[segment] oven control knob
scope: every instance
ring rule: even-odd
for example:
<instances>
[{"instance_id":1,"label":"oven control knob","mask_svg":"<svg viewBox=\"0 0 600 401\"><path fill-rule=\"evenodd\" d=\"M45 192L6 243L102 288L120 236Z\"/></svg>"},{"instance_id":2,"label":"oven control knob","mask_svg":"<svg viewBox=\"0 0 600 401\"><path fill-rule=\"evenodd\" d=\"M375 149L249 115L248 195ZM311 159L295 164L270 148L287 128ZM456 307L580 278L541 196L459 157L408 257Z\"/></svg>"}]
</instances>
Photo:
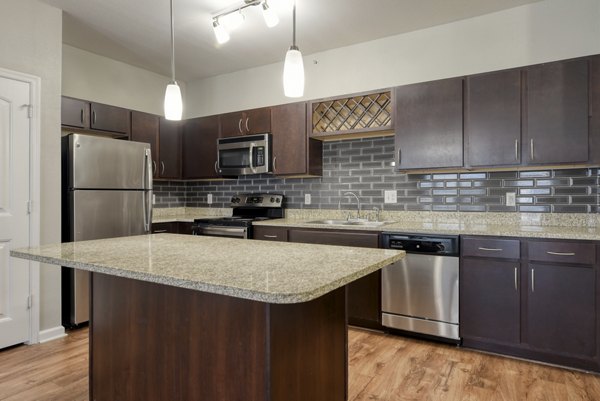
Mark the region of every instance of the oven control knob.
<instances>
[{"instance_id":1,"label":"oven control knob","mask_svg":"<svg viewBox=\"0 0 600 401\"><path fill-rule=\"evenodd\" d=\"M275 202L275 198L271 197L270 200L271 203L274 203Z\"/></svg>"},{"instance_id":2,"label":"oven control knob","mask_svg":"<svg viewBox=\"0 0 600 401\"><path fill-rule=\"evenodd\" d=\"M232 203L237 203L241 200L239 198L235 197L233 198L232 199Z\"/></svg>"},{"instance_id":3,"label":"oven control knob","mask_svg":"<svg viewBox=\"0 0 600 401\"><path fill-rule=\"evenodd\" d=\"M280 197L279 199L278 197L276 200L277 203L280 203L281 201Z\"/></svg>"}]
</instances>

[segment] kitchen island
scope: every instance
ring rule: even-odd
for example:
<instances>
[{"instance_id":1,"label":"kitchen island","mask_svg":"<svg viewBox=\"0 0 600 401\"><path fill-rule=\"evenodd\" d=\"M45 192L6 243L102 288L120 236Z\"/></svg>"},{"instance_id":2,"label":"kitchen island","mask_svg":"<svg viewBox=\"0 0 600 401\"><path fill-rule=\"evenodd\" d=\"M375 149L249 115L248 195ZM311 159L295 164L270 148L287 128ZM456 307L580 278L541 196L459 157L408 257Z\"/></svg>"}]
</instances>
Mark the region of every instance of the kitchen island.
<instances>
[{"instance_id":1,"label":"kitchen island","mask_svg":"<svg viewBox=\"0 0 600 401\"><path fill-rule=\"evenodd\" d=\"M10 256L92 271L90 339L90 400L207 400L334 401L347 399L347 326L345 285L402 258L404 251L271 242L166 234L161 234L59 244L12 251Z\"/></svg>"}]
</instances>

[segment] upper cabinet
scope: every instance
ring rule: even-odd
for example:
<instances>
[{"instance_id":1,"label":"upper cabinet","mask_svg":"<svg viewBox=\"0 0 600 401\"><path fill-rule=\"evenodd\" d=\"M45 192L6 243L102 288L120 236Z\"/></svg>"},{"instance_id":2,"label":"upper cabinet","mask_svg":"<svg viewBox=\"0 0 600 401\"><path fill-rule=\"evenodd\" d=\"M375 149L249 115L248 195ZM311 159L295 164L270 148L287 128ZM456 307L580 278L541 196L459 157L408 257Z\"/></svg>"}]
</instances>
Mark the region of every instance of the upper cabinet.
<instances>
[{"instance_id":1,"label":"upper cabinet","mask_svg":"<svg viewBox=\"0 0 600 401\"><path fill-rule=\"evenodd\" d=\"M167 179L177 179L181 178L181 140L182 122L178 121L168 121L161 116L159 126L159 151L157 167L158 167L158 178Z\"/></svg>"},{"instance_id":2,"label":"upper cabinet","mask_svg":"<svg viewBox=\"0 0 600 401\"><path fill-rule=\"evenodd\" d=\"M266 133L271 132L271 108L260 108L256 109L223 114L220 117L221 137L227 137L254 134Z\"/></svg>"},{"instance_id":3,"label":"upper cabinet","mask_svg":"<svg viewBox=\"0 0 600 401\"><path fill-rule=\"evenodd\" d=\"M526 92L527 104L525 138L525 160L527 164L572 163L588 161L588 138L589 94L588 90L589 80L589 62L586 58L545 64L526 68Z\"/></svg>"},{"instance_id":4,"label":"upper cabinet","mask_svg":"<svg viewBox=\"0 0 600 401\"><path fill-rule=\"evenodd\" d=\"M521 164L521 101L522 91L520 70L509 70L467 77L465 83L465 165L472 167L517 165Z\"/></svg>"},{"instance_id":5,"label":"upper cabinet","mask_svg":"<svg viewBox=\"0 0 600 401\"><path fill-rule=\"evenodd\" d=\"M310 137L322 140L332 140L362 136L380 136L393 132L393 100L390 89L355 94L350 96L313 100L309 104Z\"/></svg>"},{"instance_id":6,"label":"upper cabinet","mask_svg":"<svg viewBox=\"0 0 600 401\"><path fill-rule=\"evenodd\" d=\"M61 125L68 129L74 128L80 131L87 131L104 134L108 136L118 137L129 137L131 130L131 113L128 109L66 97L62 97L61 104Z\"/></svg>"},{"instance_id":7,"label":"upper cabinet","mask_svg":"<svg viewBox=\"0 0 600 401\"><path fill-rule=\"evenodd\" d=\"M131 135L130 137L131 141L142 142L150 144L153 164L153 177L158 179L158 164L157 166L159 147L159 117L155 115L136 111L132 111L131 116Z\"/></svg>"},{"instance_id":8,"label":"upper cabinet","mask_svg":"<svg viewBox=\"0 0 600 401\"><path fill-rule=\"evenodd\" d=\"M182 141L182 178L187 179L199 179L218 178L217 165L217 141L219 137L219 116L210 116L208 117L195 118L185 121L183 128Z\"/></svg>"},{"instance_id":9,"label":"upper cabinet","mask_svg":"<svg viewBox=\"0 0 600 401\"><path fill-rule=\"evenodd\" d=\"M302 102L276 106L271 108L271 124L273 139L273 174L278 175L322 175L322 142L308 137L306 127L306 103Z\"/></svg>"},{"instance_id":10,"label":"upper cabinet","mask_svg":"<svg viewBox=\"0 0 600 401\"><path fill-rule=\"evenodd\" d=\"M432 168L463 167L463 78L450 79L409 85L397 87L395 93L395 122L396 132L395 136L396 164L396 170Z\"/></svg>"}]
</instances>

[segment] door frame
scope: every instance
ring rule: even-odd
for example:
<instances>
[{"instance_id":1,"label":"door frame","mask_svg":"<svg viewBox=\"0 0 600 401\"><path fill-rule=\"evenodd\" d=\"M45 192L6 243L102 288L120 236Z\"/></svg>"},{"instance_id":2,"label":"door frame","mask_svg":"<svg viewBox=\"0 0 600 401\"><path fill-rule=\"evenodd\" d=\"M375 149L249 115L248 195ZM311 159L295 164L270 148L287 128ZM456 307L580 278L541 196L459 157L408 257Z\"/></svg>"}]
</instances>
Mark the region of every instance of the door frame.
<instances>
[{"instance_id":1,"label":"door frame","mask_svg":"<svg viewBox=\"0 0 600 401\"><path fill-rule=\"evenodd\" d=\"M30 92L30 103L32 111L29 121L29 196L31 203L29 222L29 247L35 247L40 245L40 222L41 210L40 198L41 164L40 160L41 154L41 86L41 78L36 76L3 68L0 68L0 77L20 81L29 84ZM32 300L29 312L29 339L26 344L34 344L39 342L40 316L40 262L29 261L29 289Z\"/></svg>"}]
</instances>

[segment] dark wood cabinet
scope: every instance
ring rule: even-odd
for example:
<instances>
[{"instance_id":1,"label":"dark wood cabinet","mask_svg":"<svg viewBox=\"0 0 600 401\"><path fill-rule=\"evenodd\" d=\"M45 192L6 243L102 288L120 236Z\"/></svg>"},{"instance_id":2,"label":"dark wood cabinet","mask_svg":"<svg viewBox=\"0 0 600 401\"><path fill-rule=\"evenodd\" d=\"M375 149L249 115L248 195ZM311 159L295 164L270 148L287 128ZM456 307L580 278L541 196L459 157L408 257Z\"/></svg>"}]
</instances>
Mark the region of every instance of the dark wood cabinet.
<instances>
[{"instance_id":1,"label":"dark wood cabinet","mask_svg":"<svg viewBox=\"0 0 600 401\"><path fill-rule=\"evenodd\" d=\"M396 170L435 168L463 167L463 78L450 79L402 86L395 89L395 136Z\"/></svg>"},{"instance_id":2,"label":"dark wood cabinet","mask_svg":"<svg viewBox=\"0 0 600 401\"><path fill-rule=\"evenodd\" d=\"M589 61L585 59L579 59L550 63L526 68L526 91L527 103L525 139L524 149L526 150L525 157L527 164L568 163L584 162L588 161L588 137L589 95L588 91L589 77Z\"/></svg>"},{"instance_id":3,"label":"dark wood cabinet","mask_svg":"<svg viewBox=\"0 0 600 401\"><path fill-rule=\"evenodd\" d=\"M125 134L126 135L130 135L130 110L114 106L106 105L92 102L90 105L91 111L90 128L96 130L107 131Z\"/></svg>"},{"instance_id":4,"label":"dark wood cabinet","mask_svg":"<svg viewBox=\"0 0 600 401\"><path fill-rule=\"evenodd\" d=\"M206 117L196 118L185 121L183 128L182 141L182 178L187 179L216 178L220 176L217 171L217 141L219 137L219 116L210 116Z\"/></svg>"},{"instance_id":5,"label":"dark wood cabinet","mask_svg":"<svg viewBox=\"0 0 600 401\"><path fill-rule=\"evenodd\" d=\"M322 175L322 142L308 137L306 126L306 103L302 102L271 107L271 130L273 137L273 169L275 175Z\"/></svg>"},{"instance_id":6,"label":"dark wood cabinet","mask_svg":"<svg viewBox=\"0 0 600 401\"><path fill-rule=\"evenodd\" d=\"M160 223L152 223L151 229L151 233L153 234L166 233L178 233L178 227L177 222L162 222Z\"/></svg>"},{"instance_id":7,"label":"dark wood cabinet","mask_svg":"<svg viewBox=\"0 0 600 401\"><path fill-rule=\"evenodd\" d=\"M89 128L89 123L90 103L86 101L67 97L61 97L61 125L70 127L83 128Z\"/></svg>"},{"instance_id":8,"label":"dark wood cabinet","mask_svg":"<svg viewBox=\"0 0 600 401\"><path fill-rule=\"evenodd\" d=\"M351 283L347 287L348 319L349 323L354 325L377 329L381 328L381 272L377 271ZM289 242L296 242L318 244L350 246L373 248L379 247L379 233L357 232L342 230L320 230L298 229L289 229L288 234Z\"/></svg>"},{"instance_id":9,"label":"dark wood cabinet","mask_svg":"<svg viewBox=\"0 0 600 401\"><path fill-rule=\"evenodd\" d=\"M600 302L600 288L597 276L598 265L596 259L599 244L589 241L522 239L520 253L515 246L519 239L503 239L467 236L462 238L460 273L460 323L464 346L584 369L600 371L600 345L597 338L600 328L600 315L598 309ZM482 249L498 249L496 257L485 257Z\"/></svg>"},{"instance_id":10,"label":"dark wood cabinet","mask_svg":"<svg viewBox=\"0 0 600 401\"><path fill-rule=\"evenodd\" d=\"M170 121L161 117L159 125L159 153L157 166L159 178L177 179L181 178L181 132L182 124L178 121Z\"/></svg>"},{"instance_id":11,"label":"dark wood cabinet","mask_svg":"<svg viewBox=\"0 0 600 401\"><path fill-rule=\"evenodd\" d=\"M256 226L253 226L253 233L252 238L256 240L275 241L288 242L288 229L284 227L257 226Z\"/></svg>"},{"instance_id":12,"label":"dark wood cabinet","mask_svg":"<svg viewBox=\"0 0 600 401\"><path fill-rule=\"evenodd\" d=\"M471 167L517 165L521 163L521 101L522 91L520 70L510 70L466 77L465 86L465 164Z\"/></svg>"},{"instance_id":13,"label":"dark wood cabinet","mask_svg":"<svg viewBox=\"0 0 600 401\"><path fill-rule=\"evenodd\" d=\"M131 131L130 140L133 141L146 143L150 144L153 164L153 177L158 178L158 164L159 140L159 117L155 115L136 111L132 111L131 118Z\"/></svg>"},{"instance_id":14,"label":"dark wood cabinet","mask_svg":"<svg viewBox=\"0 0 600 401\"><path fill-rule=\"evenodd\" d=\"M222 114L220 116L220 129L222 137L238 136L242 135L266 133L271 132L271 108L259 108L255 109L242 111Z\"/></svg>"}]
</instances>

